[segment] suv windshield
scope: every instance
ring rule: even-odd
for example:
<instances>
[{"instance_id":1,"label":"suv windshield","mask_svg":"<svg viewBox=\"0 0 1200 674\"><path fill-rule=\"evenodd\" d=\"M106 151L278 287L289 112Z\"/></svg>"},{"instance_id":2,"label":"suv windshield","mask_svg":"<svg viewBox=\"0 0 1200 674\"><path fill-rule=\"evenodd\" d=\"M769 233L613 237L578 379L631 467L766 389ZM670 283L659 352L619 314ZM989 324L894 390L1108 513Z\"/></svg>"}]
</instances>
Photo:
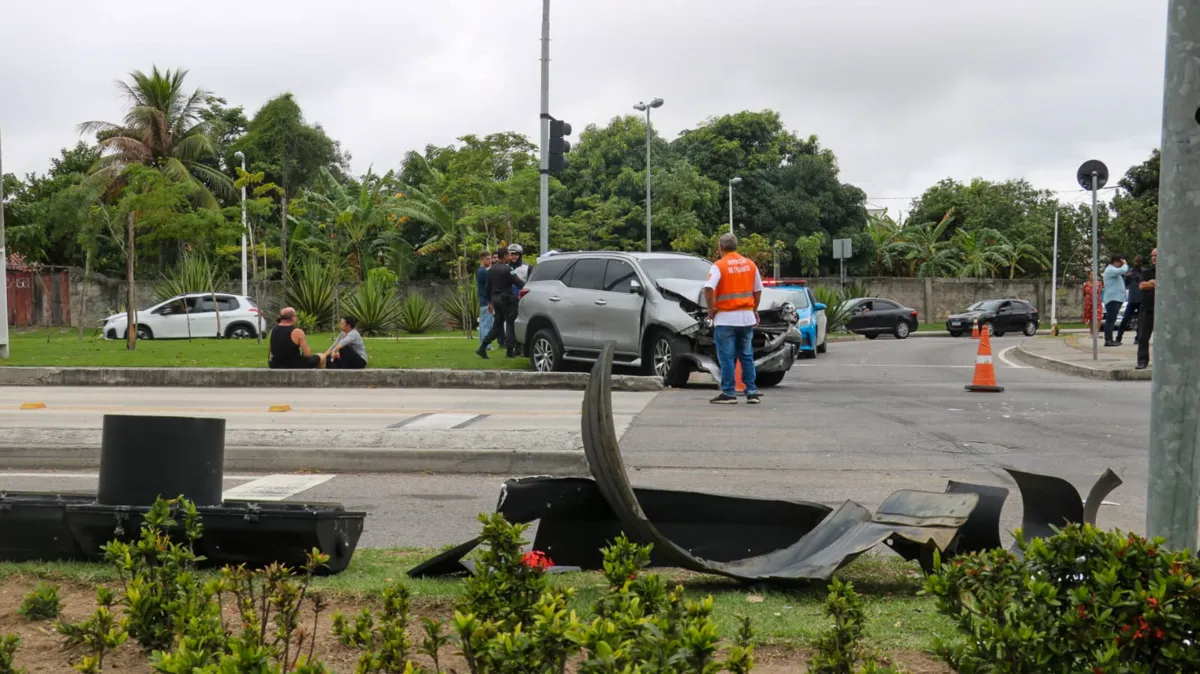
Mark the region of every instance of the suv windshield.
<instances>
[{"instance_id":1,"label":"suv windshield","mask_svg":"<svg viewBox=\"0 0 1200 674\"><path fill-rule=\"evenodd\" d=\"M1001 303L1001 300L989 300L978 302L968 307L968 311L994 311L998 309Z\"/></svg>"},{"instance_id":2,"label":"suv windshield","mask_svg":"<svg viewBox=\"0 0 1200 674\"><path fill-rule=\"evenodd\" d=\"M807 291L802 290L788 292L788 300L796 309L803 309L809 306L808 296Z\"/></svg>"},{"instance_id":3,"label":"suv windshield","mask_svg":"<svg viewBox=\"0 0 1200 674\"><path fill-rule=\"evenodd\" d=\"M682 257L676 258L666 258L644 259L640 261L642 269L650 278L654 282L667 278L674 278L701 281L707 280L712 263L698 258Z\"/></svg>"}]
</instances>

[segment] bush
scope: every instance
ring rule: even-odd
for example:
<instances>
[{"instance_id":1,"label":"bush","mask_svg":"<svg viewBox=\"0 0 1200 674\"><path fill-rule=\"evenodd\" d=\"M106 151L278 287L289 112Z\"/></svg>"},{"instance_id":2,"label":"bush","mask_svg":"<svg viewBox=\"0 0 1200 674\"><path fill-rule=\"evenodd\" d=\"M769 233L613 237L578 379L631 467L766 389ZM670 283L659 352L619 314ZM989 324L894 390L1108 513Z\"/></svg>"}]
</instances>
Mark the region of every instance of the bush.
<instances>
[{"instance_id":1,"label":"bush","mask_svg":"<svg viewBox=\"0 0 1200 674\"><path fill-rule=\"evenodd\" d=\"M407 333L418 334L427 332L437 327L441 321L437 308L432 301L418 293L409 293L404 299L399 309L398 326Z\"/></svg>"},{"instance_id":2,"label":"bush","mask_svg":"<svg viewBox=\"0 0 1200 674\"><path fill-rule=\"evenodd\" d=\"M856 283L851 283L840 289L821 287L812 288L816 301L826 305L825 313L827 322L826 329L827 333L844 332L851 317L848 302L853 299L870 296L870 290L866 284Z\"/></svg>"},{"instance_id":3,"label":"bush","mask_svg":"<svg viewBox=\"0 0 1200 674\"><path fill-rule=\"evenodd\" d=\"M385 334L395 329L401 323L401 307L396 295L394 276L384 269L373 269L368 275L366 279L354 292L346 298L343 304L344 313L352 315L358 319L357 330L364 335Z\"/></svg>"},{"instance_id":4,"label":"bush","mask_svg":"<svg viewBox=\"0 0 1200 674\"><path fill-rule=\"evenodd\" d=\"M35 589L25 596L18 610L18 614L31 621L37 621L57 618L61 611L61 600L56 586L46 583L39 583Z\"/></svg>"},{"instance_id":5,"label":"bush","mask_svg":"<svg viewBox=\"0 0 1200 674\"><path fill-rule=\"evenodd\" d=\"M161 281L156 285L154 293L155 302L162 302L177 296L192 293L211 291L216 292L225 292L228 286L227 279L220 277L217 269L205 256L188 253L175 266L166 271Z\"/></svg>"},{"instance_id":6,"label":"bush","mask_svg":"<svg viewBox=\"0 0 1200 674\"><path fill-rule=\"evenodd\" d=\"M20 644L20 638L14 634L0 635L0 674L25 674L24 668L16 668L14 663L15 659L15 654Z\"/></svg>"},{"instance_id":7,"label":"bush","mask_svg":"<svg viewBox=\"0 0 1200 674\"><path fill-rule=\"evenodd\" d=\"M97 609L90 617L78 623L58 623L57 629L65 638L67 647L84 646L88 654L77 663L72 668L84 674L98 674L103 671L103 664L105 656L123 644L128 638L127 619L117 619L111 609L117 601L112 591L102 586L97 588Z\"/></svg>"},{"instance_id":8,"label":"bush","mask_svg":"<svg viewBox=\"0 0 1200 674\"><path fill-rule=\"evenodd\" d=\"M927 579L925 592L936 598L939 610L955 620L966 639L963 644L937 646L942 655L958 671L967 673L1084 672L1105 673L1200 672L1200 651L1195 645L1200 622L1200 563L1188 552L1163 551L1161 538L1150 541L1132 534L1100 531L1089 525L1070 525L1050 538L1027 541L1017 532L1022 558L1000 549L954 558Z\"/></svg>"},{"instance_id":9,"label":"bush","mask_svg":"<svg viewBox=\"0 0 1200 674\"><path fill-rule=\"evenodd\" d=\"M441 308L446 317L446 326L452 329L465 329L464 314L472 328L479 326L480 310L477 288L472 284L467 284L461 289L457 288L442 297L440 301Z\"/></svg>"},{"instance_id":10,"label":"bush","mask_svg":"<svg viewBox=\"0 0 1200 674\"><path fill-rule=\"evenodd\" d=\"M285 294L286 304L301 312L311 315L315 321L315 329L324 329L333 326L335 315L334 292L338 279L337 275L333 269L317 259L310 258L297 266Z\"/></svg>"},{"instance_id":11,"label":"bush","mask_svg":"<svg viewBox=\"0 0 1200 674\"><path fill-rule=\"evenodd\" d=\"M814 644L814 655L808 666L811 674L887 674L897 671L881 665L866 651L861 642L865 626L865 619L862 600L853 588L852 583L843 583L835 577L824 605L824 613L835 621L832 627L818 637Z\"/></svg>"}]
</instances>

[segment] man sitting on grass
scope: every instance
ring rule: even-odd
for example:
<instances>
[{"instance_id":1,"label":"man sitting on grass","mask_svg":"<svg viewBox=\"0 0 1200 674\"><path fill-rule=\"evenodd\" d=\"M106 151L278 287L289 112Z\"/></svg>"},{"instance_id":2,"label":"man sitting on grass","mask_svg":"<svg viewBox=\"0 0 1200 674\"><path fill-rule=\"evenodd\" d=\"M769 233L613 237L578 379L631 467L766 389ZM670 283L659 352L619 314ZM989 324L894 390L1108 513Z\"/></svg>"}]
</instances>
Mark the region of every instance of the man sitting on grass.
<instances>
[{"instance_id":1,"label":"man sitting on grass","mask_svg":"<svg viewBox=\"0 0 1200 674\"><path fill-rule=\"evenodd\" d=\"M291 307L285 307L280 312L278 325L272 328L269 338L268 364L271 369L316 369L324 367L324 360L321 355L312 353L307 343L305 331L296 326L296 310Z\"/></svg>"},{"instance_id":2,"label":"man sitting on grass","mask_svg":"<svg viewBox=\"0 0 1200 674\"><path fill-rule=\"evenodd\" d=\"M365 369L367 365L367 356L364 343L360 333L356 330L357 318L347 315L341 319L340 325L341 329L331 349L324 355L325 367L332 369Z\"/></svg>"}]
</instances>

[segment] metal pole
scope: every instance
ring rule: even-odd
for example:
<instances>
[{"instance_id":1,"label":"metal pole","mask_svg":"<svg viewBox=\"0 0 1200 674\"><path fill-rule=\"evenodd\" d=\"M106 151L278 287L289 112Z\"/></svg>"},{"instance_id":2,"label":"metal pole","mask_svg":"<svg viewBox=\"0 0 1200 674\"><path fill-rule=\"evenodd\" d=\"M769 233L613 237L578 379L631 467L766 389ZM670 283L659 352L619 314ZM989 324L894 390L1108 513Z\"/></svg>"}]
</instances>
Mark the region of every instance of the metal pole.
<instances>
[{"instance_id":1,"label":"metal pole","mask_svg":"<svg viewBox=\"0 0 1200 674\"><path fill-rule=\"evenodd\" d=\"M1195 63L1200 62L1200 15L1195 0L1170 0L1168 15L1159 206L1158 247L1162 256L1156 264L1155 279L1162 281L1149 308L1155 317L1154 326L1147 519L1147 534L1166 538L1171 549L1197 549L1197 504L1200 497L1200 462L1196 461L1200 432L1200 359L1195 358L1195 336L1200 333L1200 315L1195 312L1195 299L1200 293L1200 272L1193 265L1200 248L1200 206L1194 198L1195 185L1200 184L1200 149L1194 143L1197 133L1196 108L1200 85L1195 78Z\"/></svg>"},{"instance_id":2,"label":"metal pole","mask_svg":"<svg viewBox=\"0 0 1200 674\"><path fill-rule=\"evenodd\" d=\"M651 225L652 227L651 210L651 133L650 120L651 106L647 104L646 111L646 238L646 248L647 252L651 252L652 248Z\"/></svg>"},{"instance_id":3,"label":"metal pole","mask_svg":"<svg viewBox=\"0 0 1200 674\"><path fill-rule=\"evenodd\" d=\"M1099 324L1100 294L1098 286L1100 281L1098 247L1098 217L1097 208L1098 174L1093 170L1092 175L1092 263L1091 267L1093 272L1092 287L1092 300L1093 308L1092 325L1093 361L1098 360L1098 342Z\"/></svg>"},{"instance_id":4,"label":"metal pole","mask_svg":"<svg viewBox=\"0 0 1200 674\"><path fill-rule=\"evenodd\" d=\"M241 292L243 296L248 296L247 255L247 216L246 193L246 184L241 187L242 228L241 245ZM246 161L244 153L241 159L243 173L245 173L246 167Z\"/></svg>"},{"instance_id":5,"label":"metal pole","mask_svg":"<svg viewBox=\"0 0 1200 674\"><path fill-rule=\"evenodd\" d=\"M1052 268L1051 326L1054 333L1057 334L1057 319L1056 315L1057 293L1057 272L1058 250L1059 218L1059 213L1056 207L1054 226L1054 244Z\"/></svg>"},{"instance_id":6,"label":"metal pole","mask_svg":"<svg viewBox=\"0 0 1200 674\"><path fill-rule=\"evenodd\" d=\"M734 235L733 212L733 183L731 179L729 183L729 233Z\"/></svg>"},{"instance_id":7,"label":"metal pole","mask_svg":"<svg viewBox=\"0 0 1200 674\"><path fill-rule=\"evenodd\" d=\"M7 263L7 256L5 240L4 202L2 156L2 145L0 145L0 290L0 329L0 360L9 358L9 344L6 271Z\"/></svg>"},{"instance_id":8,"label":"metal pole","mask_svg":"<svg viewBox=\"0 0 1200 674\"><path fill-rule=\"evenodd\" d=\"M549 111L549 70L550 0L543 0L543 9L541 39L541 94L540 181L540 222L539 255L544 254L549 250L548 233L549 209L549 157L548 153L550 116Z\"/></svg>"}]
</instances>

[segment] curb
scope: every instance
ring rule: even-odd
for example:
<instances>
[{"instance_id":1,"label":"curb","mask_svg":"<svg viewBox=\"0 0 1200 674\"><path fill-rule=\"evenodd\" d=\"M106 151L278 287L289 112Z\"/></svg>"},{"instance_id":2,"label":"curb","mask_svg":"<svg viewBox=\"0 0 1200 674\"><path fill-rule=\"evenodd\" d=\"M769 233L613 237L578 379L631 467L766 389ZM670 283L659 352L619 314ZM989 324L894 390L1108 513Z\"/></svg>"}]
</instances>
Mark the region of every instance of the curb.
<instances>
[{"instance_id":1,"label":"curb","mask_svg":"<svg viewBox=\"0 0 1200 674\"><path fill-rule=\"evenodd\" d=\"M258 388L384 388L545 389L585 390L589 375L585 373L543 373L515 370L384 369L353 371L323 370L274 370L263 368L108 368L0 367L0 386L84 386ZM656 392L665 390L661 380L653 377L614 375L612 379L613 390L624 392Z\"/></svg>"},{"instance_id":2,"label":"curb","mask_svg":"<svg viewBox=\"0 0 1200 674\"><path fill-rule=\"evenodd\" d=\"M1027 349L1024 343L1017 345L1014 353L1018 359L1030 365L1047 370L1090 379L1114 381L1151 381L1153 372L1149 369L1139 370L1130 368L1112 369L1094 368L1035 353Z\"/></svg>"}]
</instances>

